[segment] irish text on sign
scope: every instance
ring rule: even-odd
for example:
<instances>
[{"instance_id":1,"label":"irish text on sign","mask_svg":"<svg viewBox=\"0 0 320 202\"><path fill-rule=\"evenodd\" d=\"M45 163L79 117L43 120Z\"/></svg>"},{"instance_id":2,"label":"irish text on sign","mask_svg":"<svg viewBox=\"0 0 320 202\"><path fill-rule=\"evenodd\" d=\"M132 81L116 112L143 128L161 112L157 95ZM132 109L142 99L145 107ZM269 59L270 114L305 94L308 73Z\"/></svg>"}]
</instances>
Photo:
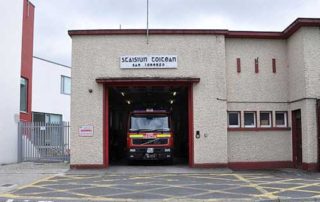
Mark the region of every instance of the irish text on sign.
<instances>
[{"instance_id":1,"label":"irish text on sign","mask_svg":"<svg viewBox=\"0 0 320 202\"><path fill-rule=\"evenodd\" d=\"M120 68L125 68L129 69L136 68L177 68L177 56L175 55L137 55L133 56L121 56L120 59Z\"/></svg>"}]
</instances>

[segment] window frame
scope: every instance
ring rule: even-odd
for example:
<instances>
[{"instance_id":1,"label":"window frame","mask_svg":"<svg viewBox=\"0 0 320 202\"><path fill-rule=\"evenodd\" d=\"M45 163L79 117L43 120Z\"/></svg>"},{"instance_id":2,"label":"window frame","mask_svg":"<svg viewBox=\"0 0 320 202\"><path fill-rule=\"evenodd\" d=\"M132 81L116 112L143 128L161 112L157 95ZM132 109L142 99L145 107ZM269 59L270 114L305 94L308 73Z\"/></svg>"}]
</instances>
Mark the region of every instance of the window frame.
<instances>
[{"instance_id":1,"label":"window frame","mask_svg":"<svg viewBox=\"0 0 320 202\"><path fill-rule=\"evenodd\" d=\"M34 118L37 116L42 115L43 115L44 120L39 122L42 122L40 123L51 124L58 124L63 122L63 114L48 113L42 112L37 112L33 111L32 114L32 121L35 122ZM60 118L60 122L51 122L51 116L59 116ZM48 120L47 122L47 118L48 116ZM36 122L38 122L37 120Z\"/></svg>"},{"instance_id":2,"label":"window frame","mask_svg":"<svg viewBox=\"0 0 320 202\"><path fill-rule=\"evenodd\" d=\"M259 114L260 115L259 118L259 123L261 128L271 128L273 126L272 119L273 121L272 116L272 111L260 111ZM261 125L261 113L268 113L269 115L269 125Z\"/></svg>"},{"instance_id":3,"label":"window frame","mask_svg":"<svg viewBox=\"0 0 320 202\"><path fill-rule=\"evenodd\" d=\"M256 128L257 126L257 120L256 111L245 111L243 112L244 124L244 128ZM253 116L254 120L254 125L246 125L245 120L245 114L248 113L252 113L254 117Z\"/></svg>"},{"instance_id":4,"label":"window frame","mask_svg":"<svg viewBox=\"0 0 320 202\"><path fill-rule=\"evenodd\" d=\"M280 128L284 128L288 127L288 112L286 111L275 111L275 126ZM277 113L283 113L284 115L284 125L278 125L277 122L277 118L276 120L277 116Z\"/></svg>"},{"instance_id":5,"label":"window frame","mask_svg":"<svg viewBox=\"0 0 320 202\"><path fill-rule=\"evenodd\" d=\"M229 128L241 128L241 111L227 111L227 117L228 121L227 119L228 127ZM238 125L230 125L229 120L229 114L232 113L237 113L238 117Z\"/></svg>"},{"instance_id":6,"label":"window frame","mask_svg":"<svg viewBox=\"0 0 320 202\"><path fill-rule=\"evenodd\" d=\"M19 111L22 113L28 113L28 107L29 109L28 105L29 91L29 81L28 79L24 77L20 77L20 102ZM21 109L21 98L22 100L21 91L21 81L22 79L26 81L26 85L25 83L26 88L26 92L25 105L25 111Z\"/></svg>"},{"instance_id":7,"label":"window frame","mask_svg":"<svg viewBox=\"0 0 320 202\"><path fill-rule=\"evenodd\" d=\"M67 95L71 95L71 77L63 75L61 75L60 91L61 94ZM70 79L70 93L66 93L65 90L65 82L64 82L66 78Z\"/></svg>"}]
</instances>

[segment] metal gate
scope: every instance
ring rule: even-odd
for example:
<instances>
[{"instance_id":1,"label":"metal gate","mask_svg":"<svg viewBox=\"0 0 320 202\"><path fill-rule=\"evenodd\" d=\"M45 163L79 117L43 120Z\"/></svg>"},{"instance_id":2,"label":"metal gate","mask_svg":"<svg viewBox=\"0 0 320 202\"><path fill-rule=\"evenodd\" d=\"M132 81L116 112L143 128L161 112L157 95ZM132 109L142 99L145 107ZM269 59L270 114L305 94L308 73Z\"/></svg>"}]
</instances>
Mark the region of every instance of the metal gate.
<instances>
[{"instance_id":1,"label":"metal gate","mask_svg":"<svg viewBox=\"0 0 320 202\"><path fill-rule=\"evenodd\" d=\"M62 122L57 124L53 123L26 122L19 122L18 127L18 158L19 162L24 161L37 161L48 162L65 161L69 161L70 157L69 137L70 131L70 127L69 122Z\"/></svg>"}]
</instances>

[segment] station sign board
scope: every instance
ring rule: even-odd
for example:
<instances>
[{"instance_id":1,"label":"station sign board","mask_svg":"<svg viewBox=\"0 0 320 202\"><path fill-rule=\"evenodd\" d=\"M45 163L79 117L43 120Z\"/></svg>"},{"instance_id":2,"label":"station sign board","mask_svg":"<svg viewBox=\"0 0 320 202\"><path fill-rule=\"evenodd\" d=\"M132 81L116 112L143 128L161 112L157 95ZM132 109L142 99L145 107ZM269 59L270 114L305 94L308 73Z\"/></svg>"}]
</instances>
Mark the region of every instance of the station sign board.
<instances>
[{"instance_id":1,"label":"station sign board","mask_svg":"<svg viewBox=\"0 0 320 202\"><path fill-rule=\"evenodd\" d=\"M80 126L79 129L79 136L82 137L92 137L94 134L94 129L93 125L82 125L84 126Z\"/></svg>"},{"instance_id":2,"label":"station sign board","mask_svg":"<svg viewBox=\"0 0 320 202\"><path fill-rule=\"evenodd\" d=\"M120 59L120 68L127 69L131 69L148 68L153 69L158 68L156 69L167 68L177 68L177 55L128 55L126 56L121 56Z\"/></svg>"}]
</instances>

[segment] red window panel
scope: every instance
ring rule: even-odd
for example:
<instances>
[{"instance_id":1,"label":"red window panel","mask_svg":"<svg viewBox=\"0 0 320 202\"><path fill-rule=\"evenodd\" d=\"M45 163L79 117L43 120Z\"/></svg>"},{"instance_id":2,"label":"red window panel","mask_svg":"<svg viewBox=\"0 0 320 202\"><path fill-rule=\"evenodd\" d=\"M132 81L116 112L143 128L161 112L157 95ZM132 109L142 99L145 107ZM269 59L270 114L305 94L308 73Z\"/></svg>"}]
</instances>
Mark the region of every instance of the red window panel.
<instances>
[{"instance_id":1,"label":"red window panel","mask_svg":"<svg viewBox=\"0 0 320 202\"><path fill-rule=\"evenodd\" d=\"M275 73L276 73L276 60L274 57L272 60L272 72Z\"/></svg>"},{"instance_id":2,"label":"red window panel","mask_svg":"<svg viewBox=\"0 0 320 202\"><path fill-rule=\"evenodd\" d=\"M241 62L240 58L237 58L237 72L240 73L241 71Z\"/></svg>"},{"instance_id":3,"label":"red window panel","mask_svg":"<svg viewBox=\"0 0 320 202\"><path fill-rule=\"evenodd\" d=\"M255 73L259 73L259 60L257 57L255 60Z\"/></svg>"}]
</instances>

